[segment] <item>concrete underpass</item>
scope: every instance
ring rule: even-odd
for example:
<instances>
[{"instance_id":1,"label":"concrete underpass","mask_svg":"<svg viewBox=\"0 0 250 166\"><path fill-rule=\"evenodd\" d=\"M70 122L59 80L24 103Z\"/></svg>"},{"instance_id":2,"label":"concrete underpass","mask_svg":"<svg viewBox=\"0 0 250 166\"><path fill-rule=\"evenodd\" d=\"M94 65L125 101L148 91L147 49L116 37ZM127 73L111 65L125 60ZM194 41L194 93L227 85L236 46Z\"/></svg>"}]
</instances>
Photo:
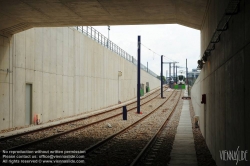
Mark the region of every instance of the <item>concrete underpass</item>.
<instances>
[{"instance_id":1,"label":"concrete underpass","mask_svg":"<svg viewBox=\"0 0 250 166\"><path fill-rule=\"evenodd\" d=\"M137 69L136 64L130 56L120 55L115 51L109 49L78 31L74 26L115 25L163 24L179 24L200 30L201 40L201 49L199 61L197 65L202 71L191 90L191 100L189 104L193 106L194 114L199 116L199 129L214 160L218 166L236 165L236 160L225 160L221 155L222 151L250 151L250 112L248 106L249 99L248 73L250 69L249 59L250 47L250 1L244 0L187 0L145 1L141 0L135 1L88 1L68 0L48 1L44 0L38 1L0 1L0 130L19 128L31 124L35 115L39 115L39 120L44 123L86 113L101 112L117 106L118 102L131 102L136 96L136 75ZM152 92L159 90L160 82L153 74L141 69L141 80L145 85L148 81ZM249 166L249 152L243 161L238 161L237 165ZM206 95L206 103L201 103L202 95ZM188 109L187 103L184 103L182 110ZM32 113L27 115L26 109L31 109ZM187 114L178 116L182 117L189 118ZM163 95L167 95L171 92L165 91ZM117 75L122 70L122 76ZM32 101L27 103L27 97Z\"/></svg>"}]
</instances>

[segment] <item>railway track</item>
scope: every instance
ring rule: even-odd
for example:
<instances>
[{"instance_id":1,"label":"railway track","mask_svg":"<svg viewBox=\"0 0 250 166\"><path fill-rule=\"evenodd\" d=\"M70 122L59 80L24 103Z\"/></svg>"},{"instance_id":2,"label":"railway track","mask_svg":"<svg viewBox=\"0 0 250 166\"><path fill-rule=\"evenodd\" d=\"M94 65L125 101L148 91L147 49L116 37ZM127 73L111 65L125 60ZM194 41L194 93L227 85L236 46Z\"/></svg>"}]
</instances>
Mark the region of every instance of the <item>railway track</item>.
<instances>
[{"instance_id":1,"label":"railway track","mask_svg":"<svg viewBox=\"0 0 250 166\"><path fill-rule=\"evenodd\" d=\"M141 110L143 110L143 114L137 114L135 108L134 111L132 111L128 112L128 120L124 121L121 117L118 117L112 118L106 121L101 122L73 132L68 133L52 139L31 145L27 146L21 149L30 150L59 150L63 151L82 150L91 146L103 140L113 134L118 132L122 130L131 124L139 120L143 117L150 113L154 108L159 106L160 104L164 102L164 100L160 100L159 101L160 97L157 97L152 103L141 106ZM173 92L172 93L166 92L164 92L166 96L170 96ZM111 128L107 126L108 123L113 125L112 126Z\"/></svg>"},{"instance_id":2,"label":"railway track","mask_svg":"<svg viewBox=\"0 0 250 166\"><path fill-rule=\"evenodd\" d=\"M121 107L119 107L105 112L90 116L87 118L83 118L68 122L67 122L52 126L19 134L8 137L1 138L0 141L0 151L1 149L0 155L2 152L2 150L14 150L22 148L24 148L44 142L49 141L47 140L53 139L78 130L86 128L91 126L108 120L109 119L117 117L122 114L121 111ZM148 103L156 98L159 94L155 95L159 90L147 96L147 98L144 98L141 105L142 106ZM128 112L136 108L136 102L132 102L127 106L128 108Z\"/></svg>"},{"instance_id":3,"label":"railway track","mask_svg":"<svg viewBox=\"0 0 250 166\"><path fill-rule=\"evenodd\" d=\"M181 95L182 91L175 91L166 99L149 113L145 116L112 135L85 149L86 153L86 161L87 165L128 165L131 163L135 165L144 153L145 149L147 149L156 136L163 127L166 124L173 113L177 105ZM133 161L134 157L136 159Z\"/></svg>"},{"instance_id":4,"label":"railway track","mask_svg":"<svg viewBox=\"0 0 250 166\"><path fill-rule=\"evenodd\" d=\"M166 153L168 149L167 148L167 141L169 132L169 128L175 126L168 126L170 121L170 120L176 111L175 111L178 105L179 102L180 104L180 97L179 99L172 110L168 117L158 130L142 150L133 161L130 165L131 166L151 165L167 165L165 164L169 162L167 160L169 159ZM176 118L173 119L176 120ZM177 116L179 115L174 115ZM172 125L174 124L169 124Z\"/></svg>"}]
</instances>

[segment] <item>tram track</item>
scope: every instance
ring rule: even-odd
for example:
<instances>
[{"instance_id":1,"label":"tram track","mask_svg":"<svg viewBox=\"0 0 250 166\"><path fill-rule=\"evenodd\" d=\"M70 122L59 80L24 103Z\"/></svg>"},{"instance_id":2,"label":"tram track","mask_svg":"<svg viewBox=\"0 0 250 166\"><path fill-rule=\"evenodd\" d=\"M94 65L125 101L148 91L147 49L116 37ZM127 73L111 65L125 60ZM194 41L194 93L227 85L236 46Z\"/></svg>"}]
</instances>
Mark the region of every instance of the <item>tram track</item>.
<instances>
[{"instance_id":1,"label":"tram track","mask_svg":"<svg viewBox=\"0 0 250 166\"><path fill-rule=\"evenodd\" d=\"M153 165L157 163L158 162L157 159L158 155L158 151L160 151L160 149L164 147L163 145L164 141L167 137L167 134L168 130L167 125L169 124L170 120L174 114L177 107L180 101L180 96L179 99L175 105L172 109L172 110L168 117L158 130L150 140L144 147L142 150L133 161L130 165L130 166L145 165ZM165 158L166 158L165 154L164 157ZM164 166L166 164L165 162Z\"/></svg>"},{"instance_id":2,"label":"tram track","mask_svg":"<svg viewBox=\"0 0 250 166\"><path fill-rule=\"evenodd\" d=\"M165 124L165 120L161 120L165 118L169 119L179 100L182 92L175 91L163 102L153 109L152 111L142 118L123 129L91 146L85 149L86 153L86 161L88 165L98 165L102 164L113 165L127 165L132 162L131 158L135 157L135 151L143 148L145 144L147 144L148 140L152 138L152 134L159 130L159 126L158 122ZM171 105L171 108L163 109L163 105L164 106L168 105L166 104ZM101 160L96 159L106 158L108 153L109 159ZM145 130L140 130L141 127L146 128ZM125 145L129 145L128 149L126 149ZM131 140L132 141L128 144L127 140ZM127 163L119 163L124 161L127 161ZM146 131L147 128L151 132ZM122 139L125 143L121 141ZM151 120L144 120L149 119Z\"/></svg>"},{"instance_id":3,"label":"tram track","mask_svg":"<svg viewBox=\"0 0 250 166\"><path fill-rule=\"evenodd\" d=\"M93 115L87 119L85 118L79 119L72 121L63 123L53 126L48 126L48 127L24 133L22 133L8 137L1 138L0 140L1 150L14 150L23 148L27 147L47 141L78 130L106 121L115 117L117 117L122 114L121 111L121 107L116 108L99 114ZM156 93L160 90L157 90L157 91L149 95L145 98L143 99L148 99L148 100L142 102L142 106L148 103L160 95L152 95ZM134 104L135 106L136 102L132 102L127 106L129 107L128 112L136 108L137 107L132 105ZM102 116L102 118L98 120L97 116ZM113 115L107 115L107 113L111 113ZM107 117L103 117L104 114ZM89 122L85 122L88 120L90 121ZM153 98L149 98L149 100L148 97L152 97ZM91 118L92 116L92 120L89 120ZM66 130L65 126L67 126ZM36 133L40 133L40 135L38 134Z\"/></svg>"},{"instance_id":4,"label":"tram track","mask_svg":"<svg viewBox=\"0 0 250 166\"><path fill-rule=\"evenodd\" d=\"M128 114L128 120L124 120L123 121L121 117L116 117L103 122L92 125L83 129L82 129L62 135L58 137L51 139L25 147L25 149L30 150L59 150L66 151L79 150L83 150L105 139L111 135L123 129L129 125L137 121L148 114L149 113L153 111L151 110L158 106L164 101L160 99L159 98L161 97L157 97L157 99L156 99L148 104L142 106L140 110L143 110L143 114L137 114L136 109L133 110L135 111L129 111ZM167 92L165 92L165 96L169 96L174 92L172 91L171 93ZM107 127L107 123L113 124L111 128Z\"/></svg>"}]
</instances>

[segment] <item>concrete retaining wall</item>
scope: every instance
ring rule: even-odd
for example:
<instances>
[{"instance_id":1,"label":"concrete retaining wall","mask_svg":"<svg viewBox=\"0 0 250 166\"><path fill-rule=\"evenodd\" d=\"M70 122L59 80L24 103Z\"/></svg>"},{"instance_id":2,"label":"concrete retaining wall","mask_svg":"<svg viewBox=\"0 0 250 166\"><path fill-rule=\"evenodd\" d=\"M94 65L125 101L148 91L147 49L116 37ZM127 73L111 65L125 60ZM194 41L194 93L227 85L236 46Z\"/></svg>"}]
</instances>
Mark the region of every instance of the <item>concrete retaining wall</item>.
<instances>
[{"instance_id":1,"label":"concrete retaining wall","mask_svg":"<svg viewBox=\"0 0 250 166\"><path fill-rule=\"evenodd\" d=\"M211 54L203 68L191 91L192 101L196 114L200 115L200 128L214 159L215 159L218 166L226 166L235 165L237 161L223 161L220 157L220 150L230 150L236 151L239 146L239 150L250 150L250 126L249 95L249 87L250 55L250 30L250 2L246 0L240 0L240 12L233 16L228 24L229 28L228 30L222 33L219 43L216 44L215 49ZM208 45L214 31L219 21L224 13L229 1L225 0L221 1L211 0L209 6L202 30L201 31L201 55L203 54ZM206 105L201 104L201 95L206 93L207 101ZM243 161L239 161L237 165L247 165L247 163ZM247 156L249 161L249 153Z\"/></svg>"},{"instance_id":2,"label":"concrete retaining wall","mask_svg":"<svg viewBox=\"0 0 250 166\"><path fill-rule=\"evenodd\" d=\"M13 109L12 101L13 102L12 98L13 90L13 73L7 73L7 69L11 69L12 72L12 62L13 56L11 56L12 54L12 42L14 41L6 37L0 36L0 127L1 129L8 128L10 124L10 118L13 117L13 111L9 111Z\"/></svg>"},{"instance_id":3,"label":"concrete retaining wall","mask_svg":"<svg viewBox=\"0 0 250 166\"><path fill-rule=\"evenodd\" d=\"M16 34L11 38L0 37L0 69L9 69L14 72L10 73L0 71L0 130L12 127L24 126L25 122L25 84L29 83L32 84L32 105L33 115L42 113L41 118L42 122L46 122L58 118L74 115L88 111L92 111L117 104L119 99L122 102L136 97L137 69L135 65L128 61L72 28L35 28ZM160 85L160 81L141 69L141 82L145 84L149 81L150 89L154 89ZM122 76L118 78L118 71L122 71Z\"/></svg>"}]
</instances>

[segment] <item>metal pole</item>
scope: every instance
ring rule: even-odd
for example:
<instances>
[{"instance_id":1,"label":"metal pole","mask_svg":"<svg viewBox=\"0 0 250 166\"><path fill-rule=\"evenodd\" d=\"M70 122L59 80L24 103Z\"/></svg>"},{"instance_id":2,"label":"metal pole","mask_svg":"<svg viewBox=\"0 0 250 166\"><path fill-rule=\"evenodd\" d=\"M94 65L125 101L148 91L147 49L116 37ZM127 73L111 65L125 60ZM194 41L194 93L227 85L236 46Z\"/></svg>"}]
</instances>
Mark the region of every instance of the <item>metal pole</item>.
<instances>
[{"instance_id":1,"label":"metal pole","mask_svg":"<svg viewBox=\"0 0 250 166\"><path fill-rule=\"evenodd\" d=\"M173 77L175 77L175 63L173 63ZM175 78L173 78L174 83L175 82Z\"/></svg>"},{"instance_id":2,"label":"metal pole","mask_svg":"<svg viewBox=\"0 0 250 166\"><path fill-rule=\"evenodd\" d=\"M187 86L188 84L188 73L187 62L187 58L186 61L186 74ZM187 87L188 89L188 97L189 95L189 86Z\"/></svg>"},{"instance_id":3,"label":"metal pole","mask_svg":"<svg viewBox=\"0 0 250 166\"><path fill-rule=\"evenodd\" d=\"M189 85L189 81L188 83L188 96L190 96L190 92ZM187 69L187 73L188 73L188 67ZM187 74L187 75L188 75L189 74Z\"/></svg>"},{"instance_id":4,"label":"metal pole","mask_svg":"<svg viewBox=\"0 0 250 166\"><path fill-rule=\"evenodd\" d=\"M171 79L171 63L169 63L169 76Z\"/></svg>"},{"instance_id":5,"label":"metal pole","mask_svg":"<svg viewBox=\"0 0 250 166\"><path fill-rule=\"evenodd\" d=\"M108 36L107 47L108 47L109 43L108 45L109 41L109 36L110 26L108 24Z\"/></svg>"},{"instance_id":6,"label":"metal pole","mask_svg":"<svg viewBox=\"0 0 250 166\"><path fill-rule=\"evenodd\" d=\"M186 60L186 82L188 85L188 77L187 72L188 74L187 67L187 58Z\"/></svg>"},{"instance_id":7,"label":"metal pole","mask_svg":"<svg viewBox=\"0 0 250 166\"><path fill-rule=\"evenodd\" d=\"M148 61L147 63L147 73L148 71Z\"/></svg>"},{"instance_id":8,"label":"metal pole","mask_svg":"<svg viewBox=\"0 0 250 166\"><path fill-rule=\"evenodd\" d=\"M109 36L110 26L108 24L108 39L109 41Z\"/></svg>"},{"instance_id":9,"label":"metal pole","mask_svg":"<svg viewBox=\"0 0 250 166\"><path fill-rule=\"evenodd\" d=\"M140 57L141 49L140 51L141 43L141 36L138 36L138 54L137 69L137 113L140 114L140 83L141 85L140 80L140 63L141 65L140 60L141 62Z\"/></svg>"},{"instance_id":10,"label":"metal pole","mask_svg":"<svg viewBox=\"0 0 250 166\"><path fill-rule=\"evenodd\" d=\"M187 58L186 61L186 83L188 83L188 82L187 69Z\"/></svg>"},{"instance_id":11,"label":"metal pole","mask_svg":"<svg viewBox=\"0 0 250 166\"><path fill-rule=\"evenodd\" d=\"M167 81L167 74L168 70L166 70L166 83Z\"/></svg>"},{"instance_id":12,"label":"metal pole","mask_svg":"<svg viewBox=\"0 0 250 166\"><path fill-rule=\"evenodd\" d=\"M161 55L161 98L163 98L163 55Z\"/></svg>"},{"instance_id":13,"label":"metal pole","mask_svg":"<svg viewBox=\"0 0 250 166\"><path fill-rule=\"evenodd\" d=\"M176 84L177 82L177 65L176 67Z\"/></svg>"},{"instance_id":14,"label":"metal pole","mask_svg":"<svg viewBox=\"0 0 250 166\"><path fill-rule=\"evenodd\" d=\"M118 104L120 104L119 95L119 74L118 77Z\"/></svg>"},{"instance_id":15,"label":"metal pole","mask_svg":"<svg viewBox=\"0 0 250 166\"><path fill-rule=\"evenodd\" d=\"M91 38L93 38L92 35L92 30L93 28L91 26Z\"/></svg>"}]
</instances>

